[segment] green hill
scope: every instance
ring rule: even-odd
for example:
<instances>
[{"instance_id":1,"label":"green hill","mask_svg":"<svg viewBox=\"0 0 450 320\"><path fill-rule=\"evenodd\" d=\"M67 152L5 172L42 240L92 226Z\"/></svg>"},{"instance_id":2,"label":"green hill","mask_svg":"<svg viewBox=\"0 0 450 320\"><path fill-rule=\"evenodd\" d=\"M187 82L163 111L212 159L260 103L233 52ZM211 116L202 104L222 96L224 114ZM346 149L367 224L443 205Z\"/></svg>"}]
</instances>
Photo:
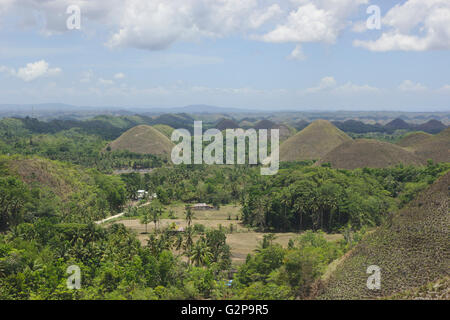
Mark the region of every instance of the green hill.
<instances>
[{"instance_id":1,"label":"green hill","mask_svg":"<svg viewBox=\"0 0 450 320\"><path fill-rule=\"evenodd\" d=\"M280 157L281 161L315 160L319 159L344 142L351 141L351 138L328 121L324 120L316 120L304 129L288 139L280 145Z\"/></svg>"},{"instance_id":2,"label":"green hill","mask_svg":"<svg viewBox=\"0 0 450 320\"><path fill-rule=\"evenodd\" d=\"M449 204L450 195L449 191L450 179L450 172L440 178L406 207L401 210L382 226L374 232L367 235L341 262L326 280L317 286L321 287L318 292L317 297L321 299L369 299L383 297L389 297L395 294L423 286L427 284L449 276L448 253L448 229L450 225ZM369 276L366 272L370 265L375 265L381 267L381 290L369 290L366 284Z\"/></svg>"},{"instance_id":3,"label":"green hill","mask_svg":"<svg viewBox=\"0 0 450 320\"><path fill-rule=\"evenodd\" d=\"M109 144L112 151L119 150L126 150L131 152L143 154L164 155L169 155L174 145L168 137L153 127L146 125L140 125L130 129L124 133L118 138Z\"/></svg>"},{"instance_id":4,"label":"green hill","mask_svg":"<svg viewBox=\"0 0 450 320\"><path fill-rule=\"evenodd\" d=\"M24 188L13 196L26 198L33 206L22 209L27 217L56 216L60 221L69 222L85 223L103 218L114 212L120 210L125 201L125 187L119 177L104 175L93 169L86 169L69 163L50 160L35 156L12 155L14 156L0 156L0 189L5 186L5 182L9 179L18 179L21 183L14 186L23 184ZM20 207L24 200L17 200L15 205ZM15 187L10 187L8 191L12 191ZM0 197L4 201L8 199ZM5 206L6 213L8 208Z\"/></svg>"},{"instance_id":5,"label":"green hill","mask_svg":"<svg viewBox=\"0 0 450 320\"><path fill-rule=\"evenodd\" d=\"M390 143L367 139L357 139L359 140L350 141L343 143L324 156L317 164L331 163L333 168L346 169L352 169L368 167L373 168L384 168L397 165L397 164L414 165L419 165L423 164L423 161L413 153L406 150L396 145Z\"/></svg>"}]
</instances>

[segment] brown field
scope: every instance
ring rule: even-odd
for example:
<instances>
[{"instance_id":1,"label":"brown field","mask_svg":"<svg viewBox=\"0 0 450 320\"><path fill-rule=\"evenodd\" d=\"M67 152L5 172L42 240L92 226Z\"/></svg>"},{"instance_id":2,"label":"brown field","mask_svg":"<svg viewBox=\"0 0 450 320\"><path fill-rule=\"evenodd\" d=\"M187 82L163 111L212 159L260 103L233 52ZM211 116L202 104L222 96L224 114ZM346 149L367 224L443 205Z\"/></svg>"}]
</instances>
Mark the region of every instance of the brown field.
<instances>
[{"instance_id":1,"label":"brown field","mask_svg":"<svg viewBox=\"0 0 450 320\"><path fill-rule=\"evenodd\" d=\"M232 223L234 231L227 234L227 244L231 246L232 261L235 265L244 263L247 255L255 250L262 239L263 239L264 233L254 231L242 225L239 221L235 220L235 216L240 214L240 207L235 205L222 206L219 210L195 211L195 216L193 221L193 225L197 224L201 224L208 228L219 228L220 225L228 229ZM180 227L186 227L186 221L182 218L184 214L184 204L178 204L167 207L167 210L171 209L175 212L176 219L161 219L158 228L168 226L173 223ZM139 222L138 218L132 218L117 221L114 223L121 223L132 230L136 232L138 239L145 245L148 238L148 234L144 234L145 230L145 226ZM299 233L275 233L276 238L274 242L286 247L290 239L298 237ZM327 240L334 241L342 239L342 235L338 234L326 235ZM148 224L148 232L154 231L154 223ZM232 219L228 221L228 215L231 215Z\"/></svg>"}]
</instances>

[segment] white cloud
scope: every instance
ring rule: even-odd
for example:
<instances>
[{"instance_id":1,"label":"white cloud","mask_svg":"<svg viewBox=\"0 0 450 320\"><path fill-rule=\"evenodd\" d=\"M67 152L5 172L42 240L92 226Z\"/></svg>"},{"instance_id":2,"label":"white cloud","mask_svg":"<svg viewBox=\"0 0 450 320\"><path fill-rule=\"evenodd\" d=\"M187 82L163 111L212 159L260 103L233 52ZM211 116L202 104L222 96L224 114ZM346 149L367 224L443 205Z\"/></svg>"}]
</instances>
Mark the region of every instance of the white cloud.
<instances>
[{"instance_id":1,"label":"white cloud","mask_svg":"<svg viewBox=\"0 0 450 320\"><path fill-rule=\"evenodd\" d=\"M296 45L295 49L293 50L289 56L290 59L297 60L305 60L306 58L305 54L303 52L301 45Z\"/></svg>"},{"instance_id":2,"label":"white cloud","mask_svg":"<svg viewBox=\"0 0 450 320\"><path fill-rule=\"evenodd\" d=\"M367 85L361 85L353 84L352 82L348 82L342 85L338 85L338 83L334 77L328 76L323 78L322 78L318 86L305 89L299 92L305 94L312 94L321 93L325 92L333 94L349 94L370 93L377 93L381 89Z\"/></svg>"},{"instance_id":3,"label":"white cloud","mask_svg":"<svg viewBox=\"0 0 450 320\"><path fill-rule=\"evenodd\" d=\"M384 32L377 40L371 41L364 41L358 40L354 41L354 45L365 48L369 50L382 52L395 50L404 51L450 50L450 0L408 0L402 4L399 4L390 9L382 19L382 29L387 27L390 29Z\"/></svg>"},{"instance_id":4,"label":"white cloud","mask_svg":"<svg viewBox=\"0 0 450 320\"><path fill-rule=\"evenodd\" d=\"M282 10L278 4L274 4L264 10L259 10L249 16L249 26L252 28L256 29L260 27L264 24L269 21L275 17L279 16L282 14Z\"/></svg>"},{"instance_id":5,"label":"white cloud","mask_svg":"<svg viewBox=\"0 0 450 320\"><path fill-rule=\"evenodd\" d=\"M273 30L265 34L261 38L263 41L275 43L290 43L319 42L334 43L340 33L348 24L348 18L359 6L368 2L367 0L340 0L342 1L329 0L311 1L305 0L303 1L297 1L300 5L295 9L290 12L285 22L279 25Z\"/></svg>"},{"instance_id":6,"label":"white cloud","mask_svg":"<svg viewBox=\"0 0 450 320\"><path fill-rule=\"evenodd\" d=\"M327 77L322 78L318 86L306 89L304 92L307 93L315 93L331 89L335 87L336 87L337 83L335 79L333 77L329 76Z\"/></svg>"},{"instance_id":7,"label":"white cloud","mask_svg":"<svg viewBox=\"0 0 450 320\"><path fill-rule=\"evenodd\" d=\"M427 87L423 85L420 83L416 83L410 80L405 80L400 84L398 88L400 91L409 92L422 92L427 90Z\"/></svg>"},{"instance_id":8,"label":"white cloud","mask_svg":"<svg viewBox=\"0 0 450 320\"><path fill-rule=\"evenodd\" d=\"M352 31L358 33L362 33L368 30L366 21L360 21L353 23L352 27Z\"/></svg>"},{"instance_id":9,"label":"white cloud","mask_svg":"<svg viewBox=\"0 0 450 320\"><path fill-rule=\"evenodd\" d=\"M99 77L98 82L100 85L109 86L114 84L114 81L109 79L100 78Z\"/></svg>"},{"instance_id":10,"label":"white cloud","mask_svg":"<svg viewBox=\"0 0 450 320\"><path fill-rule=\"evenodd\" d=\"M243 32L260 27L274 17L280 14L281 10L278 5L263 6L263 1L253 0L244 1L238 0L218 0L210 1L188 0L156 0L152 1L140 0L127 0L126 4L119 22L120 27L113 35L107 44L112 47L133 47L152 50L159 50L167 48L176 41L196 41L202 38L219 38L237 32Z\"/></svg>"},{"instance_id":11,"label":"white cloud","mask_svg":"<svg viewBox=\"0 0 450 320\"><path fill-rule=\"evenodd\" d=\"M349 23L348 18L360 5L368 3L368 0L211 0L113 0L106 1L96 0L66 0L52 1L30 0L17 0L3 10L16 17L21 26L39 28L46 35L67 32L66 23L68 16L65 11L68 5L78 5L81 9L81 29L85 32L92 32L99 25L112 35L105 43L111 47L131 47L152 50L165 49L177 41L197 41L203 38L218 38L235 34L274 43L291 42L298 44L305 42L321 42L334 43L340 33ZM98 24L93 27L89 24ZM36 20L36 16L42 17Z\"/></svg>"},{"instance_id":12,"label":"white cloud","mask_svg":"<svg viewBox=\"0 0 450 320\"><path fill-rule=\"evenodd\" d=\"M69 5L75 5L80 7L81 11L81 29L89 33L89 28L85 28L85 25L94 22L99 23L103 26L115 26L120 18L127 1L119 0L110 0L106 1L98 0L63 0L53 1L31 0L6 0L9 4L7 7L0 3L0 14L14 16L16 21L21 27L30 28L39 28L40 32L47 36L71 31L67 29L66 21L69 16L66 11ZM1 0L0 2L4 2L5 0Z\"/></svg>"},{"instance_id":13,"label":"white cloud","mask_svg":"<svg viewBox=\"0 0 450 320\"><path fill-rule=\"evenodd\" d=\"M351 82L349 82L345 84L335 88L332 92L334 93L341 94L356 94L367 93L365 94L372 93L377 93L381 91L380 89L372 86L366 85L360 85L354 84Z\"/></svg>"},{"instance_id":14,"label":"white cloud","mask_svg":"<svg viewBox=\"0 0 450 320\"><path fill-rule=\"evenodd\" d=\"M120 72L118 73L117 73L114 75L114 79L121 79L125 78L125 74Z\"/></svg>"},{"instance_id":15,"label":"white cloud","mask_svg":"<svg viewBox=\"0 0 450 320\"><path fill-rule=\"evenodd\" d=\"M14 68L10 68L5 66L0 66L0 72L5 72L26 82L32 81L40 77L47 76L55 76L61 73L61 68L49 68L49 64L44 60L41 60L33 63L29 63L24 67L20 68L16 71Z\"/></svg>"}]
</instances>

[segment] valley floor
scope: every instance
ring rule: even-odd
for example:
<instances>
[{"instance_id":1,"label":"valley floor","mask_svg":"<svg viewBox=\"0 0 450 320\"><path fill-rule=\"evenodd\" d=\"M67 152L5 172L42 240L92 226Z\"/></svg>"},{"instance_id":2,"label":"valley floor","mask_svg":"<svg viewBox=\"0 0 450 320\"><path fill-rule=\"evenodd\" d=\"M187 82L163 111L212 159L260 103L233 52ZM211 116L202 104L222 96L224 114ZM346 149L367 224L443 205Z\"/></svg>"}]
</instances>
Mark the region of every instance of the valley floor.
<instances>
[{"instance_id":1,"label":"valley floor","mask_svg":"<svg viewBox=\"0 0 450 320\"><path fill-rule=\"evenodd\" d=\"M217 229L221 227L227 230L227 244L231 247L232 260L233 264L238 265L244 263L248 254L252 254L267 233L257 232L244 226L241 222L235 219L240 210L240 206L236 205L228 205L222 207L218 210L195 211L195 215L192 225L199 224L204 226L208 229ZM182 217L184 210L184 204L177 204L166 207L166 211L173 210L176 217L175 219L162 218L156 228L161 228L170 226L171 224L175 224L177 229L187 227L186 221ZM144 246L147 242L148 234L145 234L145 225L139 222L139 218L124 218L112 223L121 223L136 233L138 238ZM286 248L290 239L294 239L299 236L299 233L287 232L289 233L273 233L276 237L274 241ZM336 241L344 238L341 234L326 234L325 238L330 241ZM152 232L155 227L153 223L149 223L147 227L148 232ZM230 234L230 225L233 225L233 232ZM229 215L231 219L228 220Z\"/></svg>"}]
</instances>

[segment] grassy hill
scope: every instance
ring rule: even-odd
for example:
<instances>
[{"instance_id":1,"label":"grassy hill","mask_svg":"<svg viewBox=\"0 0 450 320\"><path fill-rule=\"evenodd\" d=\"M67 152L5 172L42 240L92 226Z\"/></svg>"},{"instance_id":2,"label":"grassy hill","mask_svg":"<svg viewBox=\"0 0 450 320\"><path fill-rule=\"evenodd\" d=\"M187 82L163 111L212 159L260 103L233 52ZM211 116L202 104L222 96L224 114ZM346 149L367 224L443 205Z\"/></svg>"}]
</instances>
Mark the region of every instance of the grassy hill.
<instances>
[{"instance_id":1,"label":"grassy hill","mask_svg":"<svg viewBox=\"0 0 450 320\"><path fill-rule=\"evenodd\" d=\"M431 120L430 120L425 123L416 126L416 130L418 130L426 132L431 134L435 134L440 132L446 129L447 127L440 121L433 119Z\"/></svg>"},{"instance_id":2,"label":"grassy hill","mask_svg":"<svg viewBox=\"0 0 450 320\"><path fill-rule=\"evenodd\" d=\"M61 221L70 222L85 223L103 218L121 208L125 200L125 190L123 182L117 177L104 175L93 169L87 169L64 162L55 161L35 156L24 156L20 155L6 156L1 155L0 160L0 180L11 177L16 178L24 184L30 193L24 191L22 196L31 198L36 207L27 208L27 215L44 216L58 216Z\"/></svg>"},{"instance_id":3,"label":"grassy hill","mask_svg":"<svg viewBox=\"0 0 450 320\"><path fill-rule=\"evenodd\" d=\"M175 129L167 125L161 124L158 124L153 126L153 128L157 129L159 131L164 134L164 135L170 139L172 134L172 133Z\"/></svg>"},{"instance_id":4,"label":"grassy hill","mask_svg":"<svg viewBox=\"0 0 450 320\"><path fill-rule=\"evenodd\" d=\"M431 159L436 162L450 162L450 128L447 129L436 135L424 140L421 142L411 146L417 156L424 160Z\"/></svg>"},{"instance_id":5,"label":"grassy hill","mask_svg":"<svg viewBox=\"0 0 450 320\"><path fill-rule=\"evenodd\" d=\"M275 127L276 125L276 123L272 121L265 119L258 122L254 125L254 127L256 130L263 129L271 129Z\"/></svg>"},{"instance_id":6,"label":"grassy hill","mask_svg":"<svg viewBox=\"0 0 450 320\"><path fill-rule=\"evenodd\" d=\"M396 145L375 140L365 139L357 139L359 140L349 141L340 145L324 156L317 164L318 165L325 163L331 163L333 168L346 169L352 169L368 167L375 168L383 168L397 165L401 163L407 165L420 165L424 162L413 153L406 150Z\"/></svg>"},{"instance_id":7,"label":"grassy hill","mask_svg":"<svg viewBox=\"0 0 450 320\"><path fill-rule=\"evenodd\" d=\"M317 120L298 133L286 140L280 147L280 157L281 161L317 160L321 158L329 152L344 142L351 141L351 138L328 121L324 120Z\"/></svg>"},{"instance_id":8,"label":"grassy hill","mask_svg":"<svg viewBox=\"0 0 450 320\"><path fill-rule=\"evenodd\" d=\"M127 150L131 152L143 154L164 155L169 155L174 145L168 137L153 127L146 125L139 125L125 132L118 138L109 144L111 150Z\"/></svg>"},{"instance_id":9,"label":"grassy hill","mask_svg":"<svg viewBox=\"0 0 450 320\"><path fill-rule=\"evenodd\" d=\"M214 127L221 131L228 129L231 129L240 128L238 122L237 124L234 120L228 119L221 119Z\"/></svg>"},{"instance_id":10,"label":"grassy hill","mask_svg":"<svg viewBox=\"0 0 450 320\"><path fill-rule=\"evenodd\" d=\"M275 129L279 129L279 135L280 141L284 141L288 139L289 137L293 136L296 132L295 128L283 123L284 124L276 125L272 128Z\"/></svg>"},{"instance_id":11,"label":"grassy hill","mask_svg":"<svg viewBox=\"0 0 450 320\"><path fill-rule=\"evenodd\" d=\"M424 132L413 132L407 134L397 142L397 146L398 145L402 147L412 147L418 144L431 137L432 137L432 135L428 133Z\"/></svg>"},{"instance_id":12,"label":"grassy hill","mask_svg":"<svg viewBox=\"0 0 450 320\"><path fill-rule=\"evenodd\" d=\"M448 229L450 224L449 205L449 198L450 172L448 172L422 193L406 207L397 213L387 222L374 232L367 235L348 255L336 268L329 278L322 283L317 296L321 299L368 299L391 296L395 294L423 286L427 284L449 276L448 259ZM368 277L366 271L369 265L378 265L381 269L381 290L369 290L366 285Z\"/></svg>"}]
</instances>

